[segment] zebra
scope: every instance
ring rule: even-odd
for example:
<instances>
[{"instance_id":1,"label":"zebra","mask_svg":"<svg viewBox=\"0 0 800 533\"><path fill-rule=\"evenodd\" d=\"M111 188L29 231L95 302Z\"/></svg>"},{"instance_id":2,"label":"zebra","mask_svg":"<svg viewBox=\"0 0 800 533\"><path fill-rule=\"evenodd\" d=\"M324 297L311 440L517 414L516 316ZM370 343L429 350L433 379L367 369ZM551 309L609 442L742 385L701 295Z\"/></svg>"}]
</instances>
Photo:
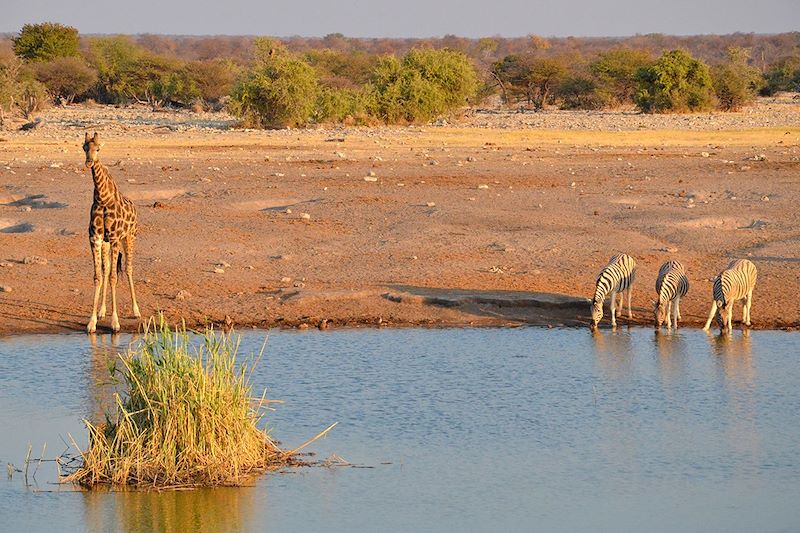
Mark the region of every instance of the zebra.
<instances>
[{"instance_id":1,"label":"zebra","mask_svg":"<svg viewBox=\"0 0 800 533\"><path fill-rule=\"evenodd\" d=\"M714 317L722 331L732 331L732 316L734 303L738 300L745 300L742 321L746 326L751 326L751 318L750 313L752 302L752 295L757 279L757 270L754 264L747 259L733 260L714 280L713 287L713 298L710 315L703 329L707 331ZM726 317L722 314L727 311Z\"/></svg>"},{"instance_id":2,"label":"zebra","mask_svg":"<svg viewBox=\"0 0 800 533\"><path fill-rule=\"evenodd\" d=\"M680 299L688 293L689 283L684 267L679 261L670 260L661 265L655 286L658 300L654 302L654 316L656 328L659 329L666 320L666 327L671 329L673 320L677 330L680 317ZM670 313L674 316L671 322Z\"/></svg>"},{"instance_id":3,"label":"zebra","mask_svg":"<svg viewBox=\"0 0 800 533\"><path fill-rule=\"evenodd\" d=\"M620 294L619 309L623 306L624 291L627 290L628 300L628 318L632 319L631 304L631 287L635 279L636 263L632 257L621 253L613 256L599 274L596 281L596 289L591 305L592 327L596 328L603 316L603 305L606 298L610 293L610 309L612 326L616 328L616 316L618 311L615 307L616 294Z\"/></svg>"}]
</instances>

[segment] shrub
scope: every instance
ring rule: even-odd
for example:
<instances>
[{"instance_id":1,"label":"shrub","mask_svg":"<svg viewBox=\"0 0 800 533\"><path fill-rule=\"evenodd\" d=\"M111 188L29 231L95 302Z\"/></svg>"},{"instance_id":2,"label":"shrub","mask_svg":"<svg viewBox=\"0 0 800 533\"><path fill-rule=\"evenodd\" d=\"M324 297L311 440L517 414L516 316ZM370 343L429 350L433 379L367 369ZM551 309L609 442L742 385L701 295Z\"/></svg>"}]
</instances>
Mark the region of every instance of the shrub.
<instances>
[{"instance_id":1,"label":"shrub","mask_svg":"<svg viewBox=\"0 0 800 533\"><path fill-rule=\"evenodd\" d=\"M301 60L284 53L280 53L266 56L261 56L252 69L245 73L235 85L231 97L229 108L234 115L242 118L245 125L268 128L279 128L305 124L312 116L319 91L319 85L314 69Z\"/></svg>"},{"instance_id":2,"label":"shrub","mask_svg":"<svg viewBox=\"0 0 800 533\"><path fill-rule=\"evenodd\" d=\"M546 103L550 101L553 92L566 74L567 70L563 60L555 58L540 58L530 54L507 56L493 66L493 72L495 77L501 85L504 95L504 100L509 101L513 98L526 100L528 104L532 104L537 109L542 109Z\"/></svg>"},{"instance_id":3,"label":"shrub","mask_svg":"<svg viewBox=\"0 0 800 533\"><path fill-rule=\"evenodd\" d=\"M594 110L603 108L605 104L604 100L598 92L597 84L592 79L582 76L574 76L564 80L559 86L557 92L557 96L561 101L561 109L573 109Z\"/></svg>"},{"instance_id":4,"label":"shrub","mask_svg":"<svg viewBox=\"0 0 800 533\"><path fill-rule=\"evenodd\" d=\"M467 104L469 100L475 96L478 87L477 76L473 66L464 54L447 50L413 49L400 60L392 56L386 56L380 60L374 71L369 85L371 112L374 116L387 123L418 122L428 121L445 114L450 113Z\"/></svg>"},{"instance_id":5,"label":"shrub","mask_svg":"<svg viewBox=\"0 0 800 533\"><path fill-rule=\"evenodd\" d=\"M367 83L378 61L378 57L361 51L340 52L327 50L312 50L305 53L304 58L316 71L322 85L334 88L356 89Z\"/></svg>"},{"instance_id":6,"label":"shrub","mask_svg":"<svg viewBox=\"0 0 800 533\"><path fill-rule=\"evenodd\" d=\"M638 85L637 75L640 69L650 66L655 63L649 51L624 48L617 48L600 54L596 60L589 65L589 70L596 79L598 96L608 105L617 105L629 103L633 103Z\"/></svg>"},{"instance_id":7,"label":"shrub","mask_svg":"<svg viewBox=\"0 0 800 533\"><path fill-rule=\"evenodd\" d=\"M42 23L40 24L25 24L18 35L12 39L14 52L19 57L27 61L50 61L59 57L75 57L79 55L78 48L79 42L78 29L55 23Z\"/></svg>"},{"instance_id":8,"label":"shrub","mask_svg":"<svg viewBox=\"0 0 800 533\"><path fill-rule=\"evenodd\" d=\"M369 123L368 110L373 106L370 100L371 94L362 89L339 89L324 87L320 90L312 118L316 123L335 122L344 122L362 124Z\"/></svg>"},{"instance_id":9,"label":"shrub","mask_svg":"<svg viewBox=\"0 0 800 533\"><path fill-rule=\"evenodd\" d=\"M22 66L22 62L15 56L10 54L0 54L0 126L4 125L6 114L10 112L14 107L19 95L19 77Z\"/></svg>"},{"instance_id":10,"label":"shrub","mask_svg":"<svg viewBox=\"0 0 800 533\"><path fill-rule=\"evenodd\" d=\"M61 57L48 62L37 63L34 69L34 74L37 80L41 82L54 97L61 98L68 103L72 102L76 96L81 95L94 86L98 79L96 71L87 65L82 59L75 57Z\"/></svg>"},{"instance_id":11,"label":"shrub","mask_svg":"<svg viewBox=\"0 0 800 533\"><path fill-rule=\"evenodd\" d=\"M14 103L22 115L26 120L30 120L39 111L45 108L50 98L44 85L31 77L25 77L19 81L17 97Z\"/></svg>"},{"instance_id":12,"label":"shrub","mask_svg":"<svg viewBox=\"0 0 800 533\"><path fill-rule=\"evenodd\" d=\"M727 61L712 68L711 73L713 84L719 107L726 111L735 111L755 100L757 94L764 84L764 80L760 72L757 68L750 66L747 62L749 55L746 50L739 48L732 48L729 52L729 56Z\"/></svg>"},{"instance_id":13,"label":"shrub","mask_svg":"<svg viewBox=\"0 0 800 533\"><path fill-rule=\"evenodd\" d=\"M781 59L772 65L770 67L764 75L765 85L760 92L768 97L780 91L800 91L800 57L794 56L788 56Z\"/></svg>"},{"instance_id":14,"label":"shrub","mask_svg":"<svg viewBox=\"0 0 800 533\"><path fill-rule=\"evenodd\" d=\"M232 62L225 60L203 60L188 62L183 66L182 71L187 79L196 89L198 95L205 103L216 104L224 97L231 93L237 73L237 68Z\"/></svg>"},{"instance_id":15,"label":"shrub","mask_svg":"<svg viewBox=\"0 0 800 533\"><path fill-rule=\"evenodd\" d=\"M145 54L144 50L134 44L130 38L122 36L104 38L93 38L89 43L88 61L98 72L97 100L104 103L121 103L129 100L131 91L135 92L135 82L137 61Z\"/></svg>"},{"instance_id":16,"label":"shrub","mask_svg":"<svg viewBox=\"0 0 800 533\"><path fill-rule=\"evenodd\" d=\"M81 453L82 464L62 481L75 482L88 487L109 484L175 488L179 487L217 485L241 485L252 475L286 464L292 454L282 452L261 427L266 403L263 397L253 399L250 379L253 363L237 363L237 343L227 336L207 331L198 345L193 345L185 329L170 330L162 318L158 326L151 322L138 346L119 356L120 369L112 366L112 378L121 373L124 394L115 394L116 411L106 415L106 423L96 424L85 421L89 434L89 447Z\"/></svg>"},{"instance_id":17,"label":"shrub","mask_svg":"<svg viewBox=\"0 0 800 533\"><path fill-rule=\"evenodd\" d=\"M640 69L638 75L638 89L635 99L636 105L644 112L678 112L706 110L714 106L714 95L712 83L707 64L695 59L685 50L675 50L664 53L654 65Z\"/></svg>"}]
</instances>

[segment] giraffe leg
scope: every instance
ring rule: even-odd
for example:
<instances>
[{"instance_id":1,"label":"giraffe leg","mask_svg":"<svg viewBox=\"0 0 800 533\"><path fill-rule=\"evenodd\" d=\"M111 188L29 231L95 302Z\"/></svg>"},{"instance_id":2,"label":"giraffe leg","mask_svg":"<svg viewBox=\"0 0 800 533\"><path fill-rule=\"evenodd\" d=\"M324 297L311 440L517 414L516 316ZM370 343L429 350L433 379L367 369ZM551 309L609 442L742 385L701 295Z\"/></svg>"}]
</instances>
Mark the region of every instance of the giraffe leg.
<instances>
[{"instance_id":1,"label":"giraffe leg","mask_svg":"<svg viewBox=\"0 0 800 533\"><path fill-rule=\"evenodd\" d=\"M118 316L117 300L116 295L117 274L117 270L115 267L111 269L110 277L112 310L111 323L112 332L117 332L120 330L120 326ZM119 255L121 252L119 242L112 243L111 254L112 264L116 265L119 259Z\"/></svg>"},{"instance_id":2,"label":"giraffe leg","mask_svg":"<svg viewBox=\"0 0 800 533\"><path fill-rule=\"evenodd\" d=\"M98 314L98 318L103 319L106 314L106 304L108 284L111 266L110 261L110 244L105 240L102 244L102 261L103 267L102 290L102 296L100 308Z\"/></svg>"},{"instance_id":3,"label":"giraffe leg","mask_svg":"<svg viewBox=\"0 0 800 533\"><path fill-rule=\"evenodd\" d=\"M98 302L101 291L103 271L102 270L102 239L92 241L91 246L94 265L94 284L95 290L94 295L92 312L89 323L87 325L87 333L93 333L96 331Z\"/></svg>"},{"instance_id":4,"label":"giraffe leg","mask_svg":"<svg viewBox=\"0 0 800 533\"><path fill-rule=\"evenodd\" d=\"M717 306L716 301L712 301L712 305L710 313L708 319L703 328L703 330L708 331L710 327L712 321L717 311Z\"/></svg>"},{"instance_id":5,"label":"giraffe leg","mask_svg":"<svg viewBox=\"0 0 800 533\"><path fill-rule=\"evenodd\" d=\"M135 294L133 278L133 253L135 237L134 235L128 235L125 242L125 248L126 270L131 296L133 312L134 317L139 318L141 317Z\"/></svg>"}]
</instances>

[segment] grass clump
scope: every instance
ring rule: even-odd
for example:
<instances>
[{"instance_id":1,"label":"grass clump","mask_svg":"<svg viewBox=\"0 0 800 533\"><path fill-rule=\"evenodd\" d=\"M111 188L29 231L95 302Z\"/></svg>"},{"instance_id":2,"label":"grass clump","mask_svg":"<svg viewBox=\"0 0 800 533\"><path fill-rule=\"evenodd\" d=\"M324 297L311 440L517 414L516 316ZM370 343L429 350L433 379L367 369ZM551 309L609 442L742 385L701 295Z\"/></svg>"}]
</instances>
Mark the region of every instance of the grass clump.
<instances>
[{"instance_id":1,"label":"grass clump","mask_svg":"<svg viewBox=\"0 0 800 533\"><path fill-rule=\"evenodd\" d=\"M162 317L158 323L151 319L141 341L126 353L119 356L120 368L112 368L112 375L119 373L124 390L122 394L115 393L116 413L106 415L106 423L96 425L85 421L89 434L89 447L82 455L82 464L63 480L89 487L100 485L131 485L141 487L171 487L241 485L254 475L286 465L293 455L279 449L265 430L260 428L267 402L264 397L252 398L251 371L257 361L237 363L238 342L226 335L207 330L199 343L193 344L185 328L170 329Z\"/></svg>"}]
</instances>

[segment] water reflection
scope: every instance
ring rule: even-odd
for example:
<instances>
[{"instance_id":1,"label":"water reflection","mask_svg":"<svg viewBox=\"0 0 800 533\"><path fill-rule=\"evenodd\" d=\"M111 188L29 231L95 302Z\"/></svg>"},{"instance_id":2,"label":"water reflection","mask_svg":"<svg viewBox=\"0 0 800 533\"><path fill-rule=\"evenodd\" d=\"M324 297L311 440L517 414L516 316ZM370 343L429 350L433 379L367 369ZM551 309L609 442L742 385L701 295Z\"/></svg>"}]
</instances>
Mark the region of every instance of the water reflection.
<instances>
[{"instance_id":1,"label":"water reflection","mask_svg":"<svg viewBox=\"0 0 800 533\"><path fill-rule=\"evenodd\" d=\"M89 403L87 415L89 420L95 423L104 420L106 412L110 412L114 407L113 394L116 390L110 374L111 367L115 364L119 352L125 348L121 346L121 338L119 334L89 334L90 348L90 357L89 374L86 384Z\"/></svg>"},{"instance_id":2,"label":"water reflection","mask_svg":"<svg viewBox=\"0 0 800 533\"><path fill-rule=\"evenodd\" d=\"M669 331L665 332L660 330L655 330L653 339L655 346L660 375L664 383L672 383L682 379L686 371L687 362L687 358L689 354L688 346L684 336L676 330Z\"/></svg>"},{"instance_id":3,"label":"water reflection","mask_svg":"<svg viewBox=\"0 0 800 533\"><path fill-rule=\"evenodd\" d=\"M751 387L755 378L752 357L752 344L751 333L750 329L743 329L740 335L731 334L707 335L711 352L715 359L718 373L728 384L740 389Z\"/></svg>"},{"instance_id":4,"label":"water reflection","mask_svg":"<svg viewBox=\"0 0 800 533\"><path fill-rule=\"evenodd\" d=\"M632 370L634 356L630 330L621 331L616 328L609 330L602 330L595 328L592 332L595 359L601 369L608 377L617 378L628 377Z\"/></svg>"},{"instance_id":5,"label":"water reflection","mask_svg":"<svg viewBox=\"0 0 800 533\"><path fill-rule=\"evenodd\" d=\"M116 492L110 498L108 493L94 491L83 493L85 523L89 531L114 531L137 532L166 531L223 532L252 531L256 529L253 524L254 504L256 490L260 491L263 498L264 487L221 487L223 488L170 492Z\"/></svg>"}]
</instances>

